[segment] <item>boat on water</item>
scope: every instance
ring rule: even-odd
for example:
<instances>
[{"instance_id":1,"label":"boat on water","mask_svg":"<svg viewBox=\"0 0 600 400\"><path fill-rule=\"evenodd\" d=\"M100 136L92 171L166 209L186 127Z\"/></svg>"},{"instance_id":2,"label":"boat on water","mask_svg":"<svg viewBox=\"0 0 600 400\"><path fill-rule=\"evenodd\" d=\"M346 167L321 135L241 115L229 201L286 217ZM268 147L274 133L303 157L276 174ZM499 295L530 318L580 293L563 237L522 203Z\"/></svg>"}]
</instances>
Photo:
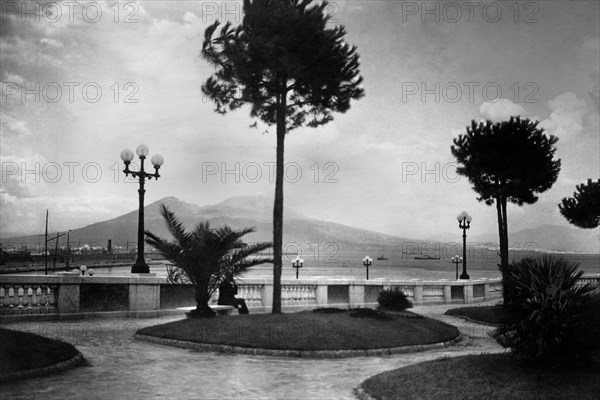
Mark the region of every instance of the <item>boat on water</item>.
<instances>
[{"instance_id":1,"label":"boat on water","mask_svg":"<svg viewBox=\"0 0 600 400\"><path fill-rule=\"evenodd\" d=\"M379 257L377 257L377 260L390 260L387 258L385 258L383 254Z\"/></svg>"},{"instance_id":2,"label":"boat on water","mask_svg":"<svg viewBox=\"0 0 600 400\"><path fill-rule=\"evenodd\" d=\"M441 259L441 257L428 255L427 254L425 255L415 256L414 259L417 260L437 260Z\"/></svg>"}]
</instances>

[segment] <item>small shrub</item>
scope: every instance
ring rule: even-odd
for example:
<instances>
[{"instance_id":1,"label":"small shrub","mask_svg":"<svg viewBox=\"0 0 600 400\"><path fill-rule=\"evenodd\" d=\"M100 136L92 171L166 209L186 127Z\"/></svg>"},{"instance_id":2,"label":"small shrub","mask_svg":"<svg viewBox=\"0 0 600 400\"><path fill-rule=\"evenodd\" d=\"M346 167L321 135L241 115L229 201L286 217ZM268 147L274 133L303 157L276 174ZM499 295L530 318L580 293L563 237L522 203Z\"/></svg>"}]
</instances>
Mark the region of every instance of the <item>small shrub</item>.
<instances>
[{"instance_id":1,"label":"small shrub","mask_svg":"<svg viewBox=\"0 0 600 400\"><path fill-rule=\"evenodd\" d=\"M508 348L513 355L525 359L543 361L575 360L589 357L594 350L598 348L598 339L589 333L600 318L593 318L595 298L589 295L593 289L589 286L578 286L577 282L583 272L578 270L578 264L546 256L538 259L525 259L513 264L507 274L510 275L509 303L508 310L514 318L497 329L490 335L504 347Z\"/></svg>"},{"instance_id":2,"label":"small shrub","mask_svg":"<svg viewBox=\"0 0 600 400\"><path fill-rule=\"evenodd\" d=\"M350 310L350 316L356 318L372 318L380 320L390 320L394 318L391 315L382 311L368 308L358 308Z\"/></svg>"},{"instance_id":3,"label":"small shrub","mask_svg":"<svg viewBox=\"0 0 600 400\"><path fill-rule=\"evenodd\" d=\"M322 308L318 308L313 310L313 313L323 313L327 314L340 313L347 312L348 310L338 308L330 307L324 307Z\"/></svg>"},{"instance_id":4,"label":"small shrub","mask_svg":"<svg viewBox=\"0 0 600 400\"><path fill-rule=\"evenodd\" d=\"M412 303L406 296L403 291L396 288L380 291L378 298L378 302L381 308L387 310L401 311L413 307Z\"/></svg>"}]
</instances>

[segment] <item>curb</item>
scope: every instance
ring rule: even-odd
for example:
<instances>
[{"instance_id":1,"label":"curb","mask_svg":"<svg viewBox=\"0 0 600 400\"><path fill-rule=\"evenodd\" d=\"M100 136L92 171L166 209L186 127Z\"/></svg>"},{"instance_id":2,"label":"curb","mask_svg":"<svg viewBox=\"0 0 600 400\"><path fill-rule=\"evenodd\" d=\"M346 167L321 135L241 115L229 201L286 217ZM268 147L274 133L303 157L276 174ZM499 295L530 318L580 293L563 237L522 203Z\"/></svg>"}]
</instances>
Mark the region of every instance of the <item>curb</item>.
<instances>
[{"instance_id":1,"label":"curb","mask_svg":"<svg viewBox=\"0 0 600 400\"><path fill-rule=\"evenodd\" d=\"M0 374L0 383L10 383L14 381L36 377L46 376L67 370L83 364L85 360L82 354L78 351L76 355L71 359L48 366L5 374Z\"/></svg>"},{"instance_id":2,"label":"curb","mask_svg":"<svg viewBox=\"0 0 600 400\"><path fill-rule=\"evenodd\" d=\"M448 341L433 344L413 345L397 347L359 350L281 350L214 344L200 343L174 339L162 338L146 335L136 333L133 337L134 339L162 345L205 352L269 356L279 357L325 359L336 358L364 357L375 356L383 356L397 354L418 352L448 347L462 339L460 333L454 338Z\"/></svg>"}]
</instances>

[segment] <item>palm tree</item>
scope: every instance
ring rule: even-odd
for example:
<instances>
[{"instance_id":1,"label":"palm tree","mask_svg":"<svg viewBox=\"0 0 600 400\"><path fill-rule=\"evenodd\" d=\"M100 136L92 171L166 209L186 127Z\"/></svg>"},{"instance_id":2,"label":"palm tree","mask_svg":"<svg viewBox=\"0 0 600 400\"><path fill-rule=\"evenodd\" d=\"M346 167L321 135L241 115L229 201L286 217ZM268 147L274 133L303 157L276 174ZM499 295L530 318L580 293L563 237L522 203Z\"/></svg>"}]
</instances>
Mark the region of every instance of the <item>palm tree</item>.
<instances>
[{"instance_id":1,"label":"palm tree","mask_svg":"<svg viewBox=\"0 0 600 400\"><path fill-rule=\"evenodd\" d=\"M246 234L254 232L253 227L235 231L226 225L212 230L208 222L200 222L190 232L186 231L182 224L170 210L165 205L161 204L160 211L174 240L163 239L146 230L146 243L156 248L175 268L171 269L170 277L178 274L180 283L188 281L194 286L194 297L196 301L196 309L189 314L194 317L212 317L216 313L207 305L213 293L227 276L238 274L255 265L273 261L268 258L257 257L256 254L271 247L271 243L264 242L251 244L244 243L241 239Z\"/></svg>"}]
</instances>

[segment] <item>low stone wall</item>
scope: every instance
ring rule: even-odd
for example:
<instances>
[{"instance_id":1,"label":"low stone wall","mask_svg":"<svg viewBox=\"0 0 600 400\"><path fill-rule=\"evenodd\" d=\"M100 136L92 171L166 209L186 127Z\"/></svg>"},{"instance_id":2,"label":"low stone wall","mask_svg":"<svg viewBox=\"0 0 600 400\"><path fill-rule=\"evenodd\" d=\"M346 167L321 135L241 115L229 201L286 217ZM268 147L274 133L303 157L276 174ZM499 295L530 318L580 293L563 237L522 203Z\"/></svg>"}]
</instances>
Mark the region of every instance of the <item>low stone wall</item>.
<instances>
[{"instance_id":1,"label":"low stone wall","mask_svg":"<svg viewBox=\"0 0 600 400\"><path fill-rule=\"evenodd\" d=\"M127 276L83 276L71 273L61 273L48 276L24 275L0 275L0 322L36 319L65 319L92 316L131 317L153 317L181 312L176 308L195 305L192 286L173 285L164 278L157 277L152 274L134 274ZM282 310L286 312L325 307L355 308L376 306L378 293L382 290L396 288L403 291L414 304L464 304L502 298L502 279L488 279L451 281L445 280L436 281L372 279L325 279L282 280ZM271 312L273 286L272 281L265 279L239 279L237 297L244 299L252 313ZM589 283L599 287L600 274L581 277L581 283ZM211 303L216 304L218 291L214 294Z\"/></svg>"}]
</instances>

